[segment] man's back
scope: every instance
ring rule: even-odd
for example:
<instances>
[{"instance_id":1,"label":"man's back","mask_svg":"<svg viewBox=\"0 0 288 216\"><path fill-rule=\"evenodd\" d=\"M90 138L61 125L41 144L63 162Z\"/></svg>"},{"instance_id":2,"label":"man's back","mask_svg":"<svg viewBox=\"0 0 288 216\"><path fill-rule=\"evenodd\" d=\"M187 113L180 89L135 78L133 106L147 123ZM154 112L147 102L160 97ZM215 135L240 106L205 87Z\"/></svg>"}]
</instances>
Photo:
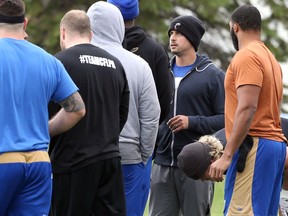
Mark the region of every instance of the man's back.
<instances>
[{"instance_id":1,"label":"man's back","mask_svg":"<svg viewBox=\"0 0 288 216\"><path fill-rule=\"evenodd\" d=\"M120 60L124 68L126 73L130 91L129 112L127 121L120 135L120 147L121 159L122 164L146 162L151 155L153 151L155 141L157 132L160 110L156 89L150 67L143 59L124 49L122 45L125 30L122 16L120 12L114 5L104 2L97 2L90 7L87 13L91 21L91 27L94 33L92 40L92 43L106 50ZM111 11L115 12L112 17Z\"/></svg>"},{"instance_id":2,"label":"man's back","mask_svg":"<svg viewBox=\"0 0 288 216\"><path fill-rule=\"evenodd\" d=\"M233 85L226 85L226 115L225 119L227 127L227 137L229 137L234 116L237 104L236 99L236 92L235 87L237 88L242 85L254 85L260 87L261 89L258 100L258 104L256 112L249 130L249 134L253 136L258 136L269 139L284 140L284 136L281 131L279 115L280 117L280 112L279 105L281 102L283 92L282 75L280 66L275 58L265 45L261 42L257 41L252 43L248 46L238 51L231 62L226 74L226 83L230 83L232 78L234 83ZM238 67L238 65L242 65L242 67Z\"/></svg>"},{"instance_id":3,"label":"man's back","mask_svg":"<svg viewBox=\"0 0 288 216\"><path fill-rule=\"evenodd\" d=\"M19 151L25 151L41 149L47 149L50 138L48 132L48 114L47 105L50 99L58 102L66 98L76 90L76 86L71 90L66 90L67 86L61 85L61 80L66 77L70 80L67 73L62 73L64 69L63 65L55 58L40 48L24 40L18 40L10 38L2 38L0 41L1 48L0 53L1 57L0 62L0 85L2 90L0 92L0 102L2 106L0 108L0 125L3 127L0 131L0 144L1 142L0 152Z\"/></svg>"},{"instance_id":4,"label":"man's back","mask_svg":"<svg viewBox=\"0 0 288 216\"><path fill-rule=\"evenodd\" d=\"M51 158L54 172L71 171L90 164L91 162L119 156L118 140L120 131L123 127L127 117L129 98L129 91L127 82L125 72L120 62L113 56L107 52L91 44L79 44L63 51L55 55L64 65L72 79L77 85L87 108L86 116L73 128L67 132L52 140L51 144L58 147L52 150Z\"/></svg>"},{"instance_id":5,"label":"man's back","mask_svg":"<svg viewBox=\"0 0 288 216\"><path fill-rule=\"evenodd\" d=\"M47 151L50 136L54 136L71 128L85 115L85 106L81 97L77 91L78 89L69 76L61 63L57 59L38 47L25 40L28 20L25 16L25 3L21 0L0 0L0 7L0 89L0 170L0 215L48 215L51 202L52 191L51 170L50 160ZM61 110L57 113L49 121L47 105L51 99L62 106Z\"/></svg>"}]
</instances>

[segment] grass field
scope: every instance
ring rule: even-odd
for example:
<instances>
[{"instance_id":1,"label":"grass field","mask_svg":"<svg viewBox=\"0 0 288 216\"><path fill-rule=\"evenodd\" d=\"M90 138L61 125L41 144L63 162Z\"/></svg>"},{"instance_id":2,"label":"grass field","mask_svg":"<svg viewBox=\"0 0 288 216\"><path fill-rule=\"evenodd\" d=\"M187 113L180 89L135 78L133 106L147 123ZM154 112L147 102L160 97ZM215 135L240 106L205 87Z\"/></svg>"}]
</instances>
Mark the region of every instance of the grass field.
<instances>
[{"instance_id":1,"label":"grass field","mask_svg":"<svg viewBox=\"0 0 288 216\"><path fill-rule=\"evenodd\" d=\"M211 216L223 216L224 200L224 181L220 183L215 183L215 187L213 203L212 205Z\"/></svg>"},{"instance_id":2,"label":"grass field","mask_svg":"<svg viewBox=\"0 0 288 216\"><path fill-rule=\"evenodd\" d=\"M220 183L215 183L215 187L213 203L212 205L211 216L223 216L224 198L224 181ZM145 210L144 215L144 216L148 216L148 204Z\"/></svg>"}]
</instances>

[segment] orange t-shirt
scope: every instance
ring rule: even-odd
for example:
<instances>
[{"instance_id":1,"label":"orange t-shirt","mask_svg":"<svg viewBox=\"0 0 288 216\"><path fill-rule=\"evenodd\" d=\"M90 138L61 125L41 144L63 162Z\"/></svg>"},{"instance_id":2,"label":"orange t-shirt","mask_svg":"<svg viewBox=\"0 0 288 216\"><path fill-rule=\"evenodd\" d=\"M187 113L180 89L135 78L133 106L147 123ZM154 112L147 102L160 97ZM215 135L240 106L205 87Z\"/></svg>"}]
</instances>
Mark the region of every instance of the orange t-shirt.
<instances>
[{"instance_id":1,"label":"orange t-shirt","mask_svg":"<svg viewBox=\"0 0 288 216\"><path fill-rule=\"evenodd\" d=\"M239 86L246 85L255 85L260 87L261 89L258 101L258 104L249 132L251 136L261 137L273 140L282 141L286 140L282 132L280 120L280 106L283 94L283 88L282 73L280 65L272 54L261 41L256 41L251 43L246 47L238 51L233 58L227 70L225 80L225 125L227 138L229 138L232 129L235 112L238 104L236 91Z\"/></svg>"}]
</instances>

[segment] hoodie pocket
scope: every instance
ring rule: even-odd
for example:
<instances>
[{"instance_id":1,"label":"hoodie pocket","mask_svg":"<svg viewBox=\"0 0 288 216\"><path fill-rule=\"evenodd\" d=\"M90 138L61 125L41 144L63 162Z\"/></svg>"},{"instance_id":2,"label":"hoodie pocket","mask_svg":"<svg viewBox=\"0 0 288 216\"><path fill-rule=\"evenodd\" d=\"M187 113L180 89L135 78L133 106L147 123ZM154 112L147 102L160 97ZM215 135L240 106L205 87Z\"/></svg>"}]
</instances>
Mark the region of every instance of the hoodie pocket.
<instances>
[{"instance_id":1,"label":"hoodie pocket","mask_svg":"<svg viewBox=\"0 0 288 216\"><path fill-rule=\"evenodd\" d=\"M172 133L170 129L169 129L167 125L161 125L159 128L156 141L157 151L157 153L162 154L168 149L170 153L170 149L172 138Z\"/></svg>"}]
</instances>

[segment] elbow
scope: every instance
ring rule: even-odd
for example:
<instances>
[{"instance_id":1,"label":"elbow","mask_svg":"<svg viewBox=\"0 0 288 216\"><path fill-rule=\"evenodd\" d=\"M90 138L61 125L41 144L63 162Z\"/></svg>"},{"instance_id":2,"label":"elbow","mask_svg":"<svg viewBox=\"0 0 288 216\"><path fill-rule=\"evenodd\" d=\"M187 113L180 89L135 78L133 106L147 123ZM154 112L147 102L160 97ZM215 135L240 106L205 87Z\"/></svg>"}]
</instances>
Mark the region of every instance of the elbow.
<instances>
[{"instance_id":1,"label":"elbow","mask_svg":"<svg viewBox=\"0 0 288 216\"><path fill-rule=\"evenodd\" d=\"M257 109L257 105L252 105L254 106L250 106L242 107L242 109L240 110L241 111L239 112L244 114L243 118L244 119L242 120L247 119L248 122L251 122L254 116ZM244 117L245 116L247 117Z\"/></svg>"},{"instance_id":2,"label":"elbow","mask_svg":"<svg viewBox=\"0 0 288 216\"><path fill-rule=\"evenodd\" d=\"M257 109L257 104L256 104L246 107L247 112L251 115L249 116L254 116L255 113Z\"/></svg>"},{"instance_id":3,"label":"elbow","mask_svg":"<svg viewBox=\"0 0 288 216\"><path fill-rule=\"evenodd\" d=\"M249 109L249 112L250 116L249 114L250 118L249 120L250 120L251 122L256 112L257 108L257 106L254 106Z\"/></svg>"}]
</instances>

